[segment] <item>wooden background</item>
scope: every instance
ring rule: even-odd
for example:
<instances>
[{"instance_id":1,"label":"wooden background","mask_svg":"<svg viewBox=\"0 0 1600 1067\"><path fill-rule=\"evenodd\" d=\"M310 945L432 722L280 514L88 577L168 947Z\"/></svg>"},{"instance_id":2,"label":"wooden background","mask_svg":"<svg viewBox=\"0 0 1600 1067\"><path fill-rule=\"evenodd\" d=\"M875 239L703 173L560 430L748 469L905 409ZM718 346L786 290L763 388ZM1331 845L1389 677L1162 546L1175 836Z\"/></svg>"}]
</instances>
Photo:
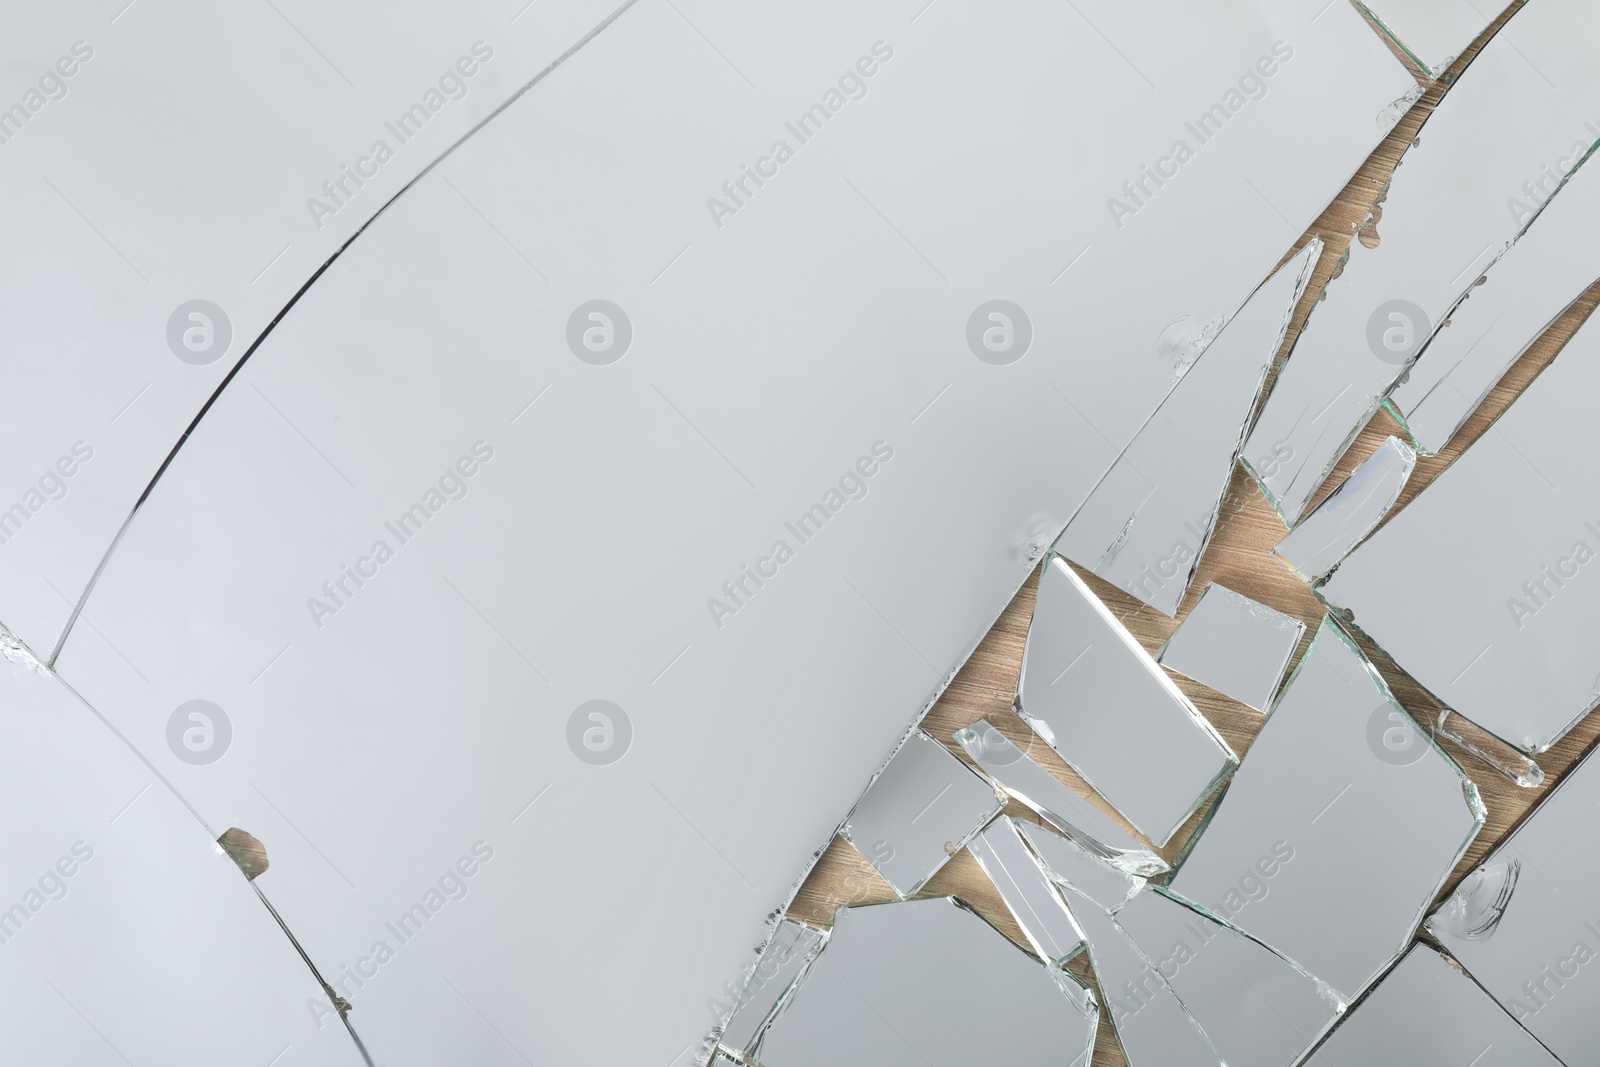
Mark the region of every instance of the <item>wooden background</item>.
<instances>
[{"instance_id":1,"label":"wooden background","mask_svg":"<svg viewBox=\"0 0 1600 1067\"><path fill-rule=\"evenodd\" d=\"M1184 618L1208 583L1215 581L1302 620L1308 626L1295 658L1305 653L1324 611L1306 585L1270 554L1286 528L1241 468L1236 467L1211 541L1179 611ZM1285 262L1315 235L1326 244L1279 355L1280 364L1354 238L1371 247L1382 240L1382 200L1388 178L1456 76L1524 0L1511 5L1396 126L1317 221L1284 256ZM929 713L923 726L964 759L950 734L981 717L1024 746L1032 734L1010 710L1034 599L1036 570ZM1444 896L1600 736L1600 714L1593 713L1539 761L1547 776L1541 788L1522 788L1449 740L1435 738L1478 785L1488 810L1488 822L1440 895ZM1597 282L1511 370L1441 456L1421 458L1400 503L1404 506L1483 433L1561 348L1600 300ZM825 927L839 905L892 901L896 895L849 843L837 837L818 860L787 914ZM970 854L962 849L918 897L956 894L1022 944L996 893ZM1179 674L1173 679L1241 756L1265 721L1261 714ZM1178 624L1091 575L1083 576L1152 655ZM1436 722L1436 703L1368 643L1363 647L1409 712L1426 729ZM1390 434L1406 437L1387 412L1378 413L1318 493L1319 501ZM1136 835L1065 763L1046 748L1040 758L1060 779ZM1104 1008L1094 1057L1097 1067L1126 1067ZM1159 854L1172 861L1201 820L1198 812ZM1013 803L1006 813L1032 819L1031 813ZM1420 79L1420 72L1401 52L1391 49ZM1086 962L1073 964L1079 975L1093 974Z\"/></svg>"}]
</instances>

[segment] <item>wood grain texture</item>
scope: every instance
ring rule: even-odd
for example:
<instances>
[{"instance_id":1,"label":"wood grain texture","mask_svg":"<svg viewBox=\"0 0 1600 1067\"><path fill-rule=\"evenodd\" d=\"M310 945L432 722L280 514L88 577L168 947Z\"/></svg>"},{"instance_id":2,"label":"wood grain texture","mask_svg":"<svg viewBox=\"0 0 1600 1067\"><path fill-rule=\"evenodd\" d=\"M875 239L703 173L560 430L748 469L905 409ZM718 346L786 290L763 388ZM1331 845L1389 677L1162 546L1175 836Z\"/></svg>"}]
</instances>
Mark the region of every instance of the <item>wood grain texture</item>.
<instances>
[{"instance_id":1,"label":"wood grain texture","mask_svg":"<svg viewBox=\"0 0 1600 1067\"><path fill-rule=\"evenodd\" d=\"M1286 528L1242 469L1236 467L1213 535L1178 614L1185 617L1209 582L1218 582L1303 621L1308 629L1294 657L1303 655L1323 615L1323 607L1305 584L1270 554ZM1391 172L1424 130L1426 118L1481 47L1523 3L1513 3L1401 120L1307 232L1282 257L1285 263L1315 235L1326 244L1278 356L1279 368L1328 282L1340 272L1351 239L1358 237L1370 246L1382 240L1382 201ZM1032 735L1011 709L1038 576L1036 569L927 715L923 726L962 759L967 758L950 737L955 730L983 717L1021 745ZM1446 895L1600 737L1600 713L1592 713L1539 761L1547 777L1540 788L1524 789L1445 737L1435 739L1476 783L1488 809L1488 821L1440 895ZM1600 283L1595 283L1507 373L1441 455L1421 458L1401 500L1401 506L1413 499L1475 441L1546 366L1600 302ZM859 853L843 838L834 840L817 861L788 912L795 918L827 926L840 905L892 901L895 895ZM958 895L1021 945L1021 936L974 859L962 849L919 896ZM1261 714L1184 676L1173 679L1236 751L1244 755L1265 720ZM1087 573L1085 579L1149 652L1154 653L1179 624ZM1426 728L1435 722L1437 705L1402 671L1368 643L1362 645L1406 709ZM1382 411L1367 425L1316 496L1319 501L1391 434L1406 437L1392 417ZM1136 835L1055 753L1045 750L1040 758L1062 781ZM1103 1008L1095 1061L1097 1067L1126 1067ZM1173 861L1204 816L1194 816L1160 854ZM1006 813L1032 819L1030 812L1012 803ZM1078 974L1092 973L1080 962Z\"/></svg>"}]
</instances>

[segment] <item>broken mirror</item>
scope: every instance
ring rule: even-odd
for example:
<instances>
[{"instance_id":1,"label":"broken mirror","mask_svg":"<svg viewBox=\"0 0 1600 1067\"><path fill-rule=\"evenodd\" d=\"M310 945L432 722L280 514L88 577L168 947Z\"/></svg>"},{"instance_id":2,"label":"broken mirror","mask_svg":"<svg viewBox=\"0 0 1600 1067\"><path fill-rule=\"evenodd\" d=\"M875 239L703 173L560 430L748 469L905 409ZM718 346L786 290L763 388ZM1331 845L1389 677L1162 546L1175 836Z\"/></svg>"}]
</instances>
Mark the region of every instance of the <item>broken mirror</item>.
<instances>
[{"instance_id":1,"label":"broken mirror","mask_svg":"<svg viewBox=\"0 0 1600 1067\"><path fill-rule=\"evenodd\" d=\"M1394 505L1409 479L1415 463L1415 451L1409 446L1391 435L1273 548L1273 554L1306 582L1314 585L1324 579L1378 524Z\"/></svg>"},{"instance_id":2,"label":"broken mirror","mask_svg":"<svg viewBox=\"0 0 1600 1067\"><path fill-rule=\"evenodd\" d=\"M826 943L828 932L809 925L787 919L780 919L746 979L718 1039L723 1048L742 1055L750 1051L769 1022L782 1007Z\"/></svg>"},{"instance_id":3,"label":"broken mirror","mask_svg":"<svg viewBox=\"0 0 1600 1067\"><path fill-rule=\"evenodd\" d=\"M1308 1062L1309 1067L1363 1067L1383 1063L1403 1064L1407 1067L1561 1067L1561 1063L1490 998L1454 961L1425 944L1416 944L1366 997L1345 1015L1331 1035ZM1593 1051L1592 1043L1582 1050L1586 1054ZM1586 1062L1581 1058L1566 1063Z\"/></svg>"},{"instance_id":4,"label":"broken mirror","mask_svg":"<svg viewBox=\"0 0 1600 1067\"><path fill-rule=\"evenodd\" d=\"M1115 821L1079 795L987 721L981 719L955 733L954 738L992 780L1062 834L1127 873L1146 877L1167 871L1169 866ZM1044 747L1044 741L1033 734L1033 741Z\"/></svg>"},{"instance_id":5,"label":"broken mirror","mask_svg":"<svg viewBox=\"0 0 1600 1067\"><path fill-rule=\"evenodd\" d=\"M1600 658L1600 587L1588 572L1600 553L1600 482L1594 461L1596 429L1587 401L1600 389L1600 327L1591 320L1481 437L1419 495L1343 561L1319 593L1446 707L1533 757L1562 737L1596 703Z\"/></svg>"},{"instance_id":6,"label":"broken mirror","mask_svg":"<svg viewBox=\"0 0 1600 1067\"><path fill-rule=\"evenodd\" d=\"M1344 1004L1352 1001L1405 949L1434 896L1484 822L1485 812L1472 783L1412 722L1350 638L1326 617L1197 842L1167 884L1173 893L1258 940L1325 984Z\"/></svg>"},{"instance_id":7,"label":"broken mirror","mask_svg":"<svg viewBox=\"0 0 1600 1067\"><path fill-rule=\"evenodd\" d=\"M1058 553L1170 616L1175 616L1206 545L1264 383L1323 245L1314 238L1260 287L1191 364L1184 362L1177 384L1074 515L1053 547Z\"/></svg>"},{"instance_id":8,"label":"broken mirror","mask_svg":"<svg viewBox=\"0 0 1600 1067\"><path fill-rule=\"evenodd\" d=\"M1267 710L1306 626L1302 622L1221 585L1212 582L1162 649L1158 658L1162 666L1192 678L1259 711Z\"/></svg>"},{"instance_id":9,"label":"broken mirror","mask_svg":"<svg viewBox=\"0 0 1600 1067\"><path fill-rule=\"evenodd\" d=\"M1600 760L1591 753L1569 772L1511 834L1502 840L1427 921L1427 929L1510 1014L1567 1064L1589 1062L1600 1045L1600 987L1592 973L1600 962L1600 919L1593 888L1600 876L1600 860L1592 846L1596 812L1600 809Z\"/></svg>"},{"instance_id":10,"label":"broken mirror","mask_svg":"<svg viewBox=\"0 0 1600 1067\"><path fill-rule=\"evenodd\" d=\"M1040 963L950 896L919 901L840 909L830 940L790 1002L768 1030L757 1051L762 1067L807 1067L835 1063L923 1064L927 1067L968 1067L972 1064L1085 1064L1091 1051L1099 1012L1095 1001L1069 972Z\"/></svg>"},{"instance_id":11,"label":"broken mirror","mask_svg":"<svg viewBox=\"0 0 1600 1067\"><path fill-rule=\"evenodd\" d=\"M917 729L909 734L852 809L843 827L843 834L903 898L914 894L1003 807L1004 802L990 783L969 768L944 747Z\"/></svg>"},{"instance_id":12,"label":"broken mirror","mask_svg":"<svg viewBox=\"0 0 1600 1067\"><path fill-rule=\"evenodd\" d=\"M997 890L1034 951L1046 963L1063 964L1078 954L1083 945L1083 933L1077 927L1055 888L1035 859L1012 820L999 818L971 842L969 849Z\"/></svg>"},{"instance_id":13,"label":"broken mirror","mask_svg":"<svg viewBox=\"0 0 1600 1067\"><path fill-rule=\"evenodd\" d=\"M1233 752L1123 625L1059 556L1052 555L1042 567L1034 614L1028 633L1017 697L1018 709L1025 718L1045 723L1045 736L1054 749L1149 840L1163 846L1236 764Z\"/></svg>"},{"instance_id":14,"label":"broken mirror","mask_svg":"<svg viewBox=\"0 0 1600 1067\"><path fill-rule=\"evenodd\" d=\"M1600 9L1585 0L1542 0L1519 9L1473 60L1426 121L1354 242L1339 277L1330 282L1271 391L1244 451L1244 459L1287 523L1297 521L1346 448L1458 302L1525 227L1560 183L1550 163L1572 168L1598 136L1590 130L1600 104L1600 75L1592 61L1590 43L1600 35Z\"/></svg>"}]
</instances>

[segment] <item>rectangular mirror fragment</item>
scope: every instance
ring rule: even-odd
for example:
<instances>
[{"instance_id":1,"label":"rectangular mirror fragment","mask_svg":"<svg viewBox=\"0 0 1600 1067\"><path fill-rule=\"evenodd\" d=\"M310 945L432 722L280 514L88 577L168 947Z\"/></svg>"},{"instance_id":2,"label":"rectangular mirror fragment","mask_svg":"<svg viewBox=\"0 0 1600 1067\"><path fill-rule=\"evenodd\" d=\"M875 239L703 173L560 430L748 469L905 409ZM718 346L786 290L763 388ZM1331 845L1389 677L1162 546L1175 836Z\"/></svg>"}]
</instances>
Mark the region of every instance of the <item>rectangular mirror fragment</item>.
<instances>
[{"instance_id":1,"label":"rectangular mirror fragment","mask_svg":"<svg viewBox=\"0 0 1600 1067\"><path fill-rule=\"evenodd\" d=\"M1408 481L1415 464L1415 450L1391 435L1314 509L1299 522L1273 549L1273 554L1310 585L1323 580L1371 532L1394 505Z\"/></svg>"},{"instance_id":2,"label":"rectangular mirror fragment","mask_svg":"<svg viewBox=\"0 0 1600 1067\"><path fill-rule=\"evenodd\" d=\"M1004 802L989 782L971 770L943 746L919 730L912 730L872 781L846 819L842 833L903 898L914 894L1003 807Z\"/></svg>"},{"instance_id":3,"label":"rectangular mirror fragment","mask_svg":"<svg viewBox=\"0 0 1600 1067\"><path fill-rule=\"evenodd\" d=\"M1025 844L1012 820L1002 818L995 821L969 844L969 849L997 890L1035 952L1044 962L1059 965L1076 956L1083 947L1083 936L1052 883Z\"/></svg>"},{"instance_id":4,"label":"rectangular mirror fragment","mask_svg":"<svg viewBox=\"0 0 1600 1067\"><path fill-rule=\"evenodd\" d=\"M830 941L785 1009L766 1032L757 1053L762 1067L807 1067L839 1063L917 1064L921 1067L968 1067L977 1063L1028 1064L1087 1062L1098 1021L1098 1002L1069 973L1041 963L949 896L909 902L840 909Z\"/></svg>"},{"instance_id":5,"label":"rectangular mirror fragment","mask_svg":"<svg viewBox=\"0 0 1600 1067\"><path fill-rule=\"evenodd\" d=\"M1051 555L1042 569L1034 613L1025 648L1017 698L1018 709L1069 764L1151 842L1163 846L1238 762L1230 748L1121 623L1059 556Z\"/></svg>"},{"instance_id":6,"label":"rectangular mirror fragment","mask_svg":"<svg viewBox=\"0 0 1600 1067\"><path fill-rule=\"evenodd\" d=\"M1216 583L1211 583L1157 656L1160 663L1170 670L1177 671L1259 711L1267 710L1305 629L1305 623Z\"/></svg>"},{"instance_id":7,"label":"rectangular mirror fragment","mask_svg":"<svg viewBox=\"0 0 1600 1067\"><path fill-rule=\"evenodd\" d=\"M1143 878L1168 871L1168 865L1107 815L1080 796L987 721L981 719L955 733L954 738L993 781L1063 835L1118 868ZM1032 739L1042 746L1044 742L1035 734Z\"/></svg>"},{"instance_id":8,"label":"rectangular mirror fragment","mask_svg":"<svg viewBox=\"0 0 1600 1067\"><path fill-rule=\"evenodd\" d=\"M1325 983L1348 1004L1406 948L1432 899L1482 825L1485 813L1474 786L1410 719L1351 640L1326 617L1195 846L1181 862L1167 887L1181 898L1244 931Z\"/></svg>"}]
</instances>

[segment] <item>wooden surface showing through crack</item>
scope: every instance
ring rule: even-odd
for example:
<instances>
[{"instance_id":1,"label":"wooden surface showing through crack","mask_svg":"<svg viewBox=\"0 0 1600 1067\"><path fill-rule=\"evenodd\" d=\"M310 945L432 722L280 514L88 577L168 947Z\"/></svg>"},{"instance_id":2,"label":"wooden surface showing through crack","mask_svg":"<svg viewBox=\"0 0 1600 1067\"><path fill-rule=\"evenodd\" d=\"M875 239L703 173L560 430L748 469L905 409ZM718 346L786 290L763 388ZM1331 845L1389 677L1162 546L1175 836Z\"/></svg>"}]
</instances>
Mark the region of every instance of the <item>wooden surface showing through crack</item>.
<instances>
[{"instance_id":1,"label":"wooden surface showing through crack","mask_svg":"<svg viewBox=\"0 0 1600 1067\"><path fill-rule=\"evenodd\" d=\"M1322 606L1306 585L1270 553L1286 528L1247 474L1236 465L1213 533L1175 621L1079 568L1075 568L1146 649L1154 654L1191 609L1209 582L1219 583L1301 620L1307 627L1294 658L1304 654L1323 616ZM1512 4L1400 121L1313 225L1282 258L1285 263L1314 236L1326 244L1278 354L1280 365L1356 235L1382 196L1390 176L1448 87L1521 4ZM950 735L957 729L983 717L1021 746L1033 735L1011 710L1038 577L1037 568L924 719L924 728L965 759ZM1443 888L1442 899L1600 737L1600 711L1595 711L1538 760L1547 777L1540 788L1524 789L1447 739L1436 740L1478 786L1488 811L1487 822ZM1413 499L1476 440L1545 367L1600 302L1600 283L1595 284L1518 360L1439 456L1421 457L1394 513ZM896 895L850 843L836 837L819 859L787 912L794 918L826 926L840 905L893 901ZM974 858L962 849L918 896L957 895L1022 945L1022 937ZM1263 714L1175 673L1172 679L1240 755L1245 755L1265 720ZM1313 499L1317 503L1389 436L1407 437L1387 411L1378 411ZM1435 721L1436 704L1411 680L1364 641L1363 647L1402 704L1425 729ZM1137 836L1055 753L1044 748L1039 760L1080 794ZM1094 1067L1126 1067L1103 1005ZM1172 862L1209 810L1209 803L1158 853ZM1033 819L1029 811L1012 802L1006 814ZM1093 973L1081 961L1072 967L1081 977Z\"/></svg>"}]
</instances>

